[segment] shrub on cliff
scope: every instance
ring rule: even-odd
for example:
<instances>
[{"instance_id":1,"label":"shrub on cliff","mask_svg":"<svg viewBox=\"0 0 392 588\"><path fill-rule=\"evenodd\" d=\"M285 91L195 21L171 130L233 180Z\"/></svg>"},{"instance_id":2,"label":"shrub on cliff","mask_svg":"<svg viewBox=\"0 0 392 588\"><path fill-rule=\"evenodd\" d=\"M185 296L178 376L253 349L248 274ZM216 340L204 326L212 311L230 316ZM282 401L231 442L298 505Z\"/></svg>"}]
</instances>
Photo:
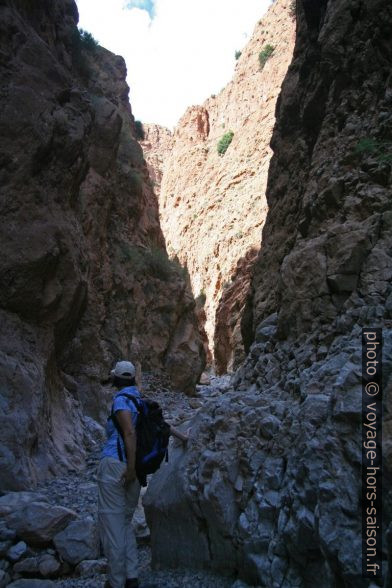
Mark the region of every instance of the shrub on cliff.
<instances>
[{"instance_id":1,"label":"shrub on cliff","mask_svg":"<svg viewBox=\"0 0 392 588\"><path fill-rule=\"evenodd\" d=\"M141 195L143 186L143 178L139 170L137 170L131 169L128 175L128 181L130 189L136 194L137 194Z\"/></svg>"},{"instance_id":2,"label":"shrub on cliff","mask_svg":"<svg viewBox=\"0 0 392 588\"><path fill-rule=\"evenodd\" d=\"M143 124L140 120L136 120L135 123L135 127L136 137L140 140L144 140L145 136L144 127L143 129Z\"/></svg>"},{"instance_id":3,"label":"shrub on cliff","mask_svg":"<svg viewBox=\"0 0 392 588\"><path fill-rule=\"evenodd\" d=\"M358 141L354 151L356 155L373 155L376 160L380 163L392 163L392 143L387 141L377 140L371 137L364 137Z\"/></svg>"},{"instance_id":4,"label":"shrub on cliff","mask_svg":"<svg viewBox=\"0 0 392 588\"><path fill-rule=\"evenodd\" d=\"M242 53L242 52L238 50L236 51L235 52L235 60L238 60L240 57Z\"/></svg>"},{"instance_id":5,"label":"shrub on cliff","mask_svg":"<svg viewBox=\"0 0 392 588\"><path fill-rule=\"evenodd\" d=\"M81 45L82 43L82 47L89 51L95 51L99 44L97 40L94 38L92 34L87 31L83 29L79 30Z\"/></svg>"},{"instance_id":6,"label":"shrub on cliff","mask_svg":"<svg viewBox=\"0 0 392 588\"><path fill-rule=\"evenodd\" d=\"M228 131L230 132L225 133L219 141L217 146L217 150L220 155L224 155L227 150L227 149L232 141L234 134L232 131Z\"/></svg>"},{"instance_id":7,"label":"shrub on cliff","mask_svg":"<svg viewBox=\"0 0 392 588\"><path fill-rule=\"evenodd\" d=\"M195 302L196 302L196 306L200 308L204 307L204 306L206 302L206 294L204 290L201 290L200 294L196 297Z\"/></svg>"},{"instance_id":8,"label":"shrub on cliff","mask_svg":"<svg viewBox=\"0 0 392 588\"><path fill-rule=\"evenodd\" d=\"M157 278L162 281L168 281L173 274L176 274L184 277L184 269L177 260L170 260L166 251L155 246L147 248L127 243L120 243L120 256L122 261L130 262L131 268L135 274L142 275L148 275Z\"/></svg>"},{"instance_id":9,"label":"shrub on cliff","mask_svg":"<svg viewBox=\"0 0 392 588\"><path fill-rule=\"evenodd\" d=\"M168 280L173 270L170 259L168 257L167 253L162 249L154 248L149 250L146 256L146 260L152 275L164 281Z\"/></svg>"},{"instance_id":10,"label":"shrub on cliff","mask_svg":"<svg viewBox=\"0 0 392 588\"><path fill-rule=\"evenodd\" d=\"M157 247L153 247L146 252L146 261L150 270L151 275L161 280L166 281L174 274L180 275L183 278L185 274L185 270L178 261L177 259L170 259L168 256L166 251Z\"/></svg>"},{"instance_id":11,"label":"shrub on cliff","mask_svg":"<svg viewBox=\"0 0 392 588\"><path fill-rule=\"evenodd\" d=\"M273 53L275 48L272 44L268 44L266 45L265 45L261 52L259 54L259 62L260 70L264 70L263 69L266 63L269 58Z\"/></svg>"},{"instance_id":12,"label":"shrub on cliff","mask_svg":"<svg viewBox=\"0 0 392 588\"><path fill-rule=\"evenodd\" d=\"M296 18L296 8L297 0L291 0L289 7L289 14L293 19Z\"/></svg>"},{"instance_id":13,"label":"shrub on cliff","mask_svg":"<svg viewBox=\"0 0 392 588\"><path fill-rule=\"evenodd\" d=\"M99 44L90 33L81 29L74 28L72 35L72 61L75 68L83 79L88 80L91 74L90 68L86 56L85 52L94 53Z\"/></svg>"}]
</instances>

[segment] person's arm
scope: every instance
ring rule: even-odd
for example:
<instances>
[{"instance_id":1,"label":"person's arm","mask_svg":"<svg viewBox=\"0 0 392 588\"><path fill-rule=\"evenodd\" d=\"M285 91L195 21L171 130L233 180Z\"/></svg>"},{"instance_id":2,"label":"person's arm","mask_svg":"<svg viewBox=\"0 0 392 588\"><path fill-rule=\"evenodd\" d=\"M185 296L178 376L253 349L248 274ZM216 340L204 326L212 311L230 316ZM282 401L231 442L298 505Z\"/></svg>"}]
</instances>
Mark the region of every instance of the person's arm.
<instances>
[{"instance_id":1,"label":"person's arm","mask_svg":"<svg viewBox=\"0 0 392 588\"><path fill-rule=\"evenodd\" d=\"M189 437L188 436L188 435L171 426L170 429L171 434L177 438L184 442L187 442Z\"/></svg>"},{"instance_id":2,"label":"person's arm","mask_svg":"<svg viewBox=\"0 0 392 588\"><path fill-rule=\"evenodd\" d=\"M127 460L127 468L122 477L124 484L127 485L136 479L135 465L136 453L136 433L132 422L131 413L127 410L119 410L115 412L118 424L121 429L123 437Z\"/></svg>"}]
</instances>

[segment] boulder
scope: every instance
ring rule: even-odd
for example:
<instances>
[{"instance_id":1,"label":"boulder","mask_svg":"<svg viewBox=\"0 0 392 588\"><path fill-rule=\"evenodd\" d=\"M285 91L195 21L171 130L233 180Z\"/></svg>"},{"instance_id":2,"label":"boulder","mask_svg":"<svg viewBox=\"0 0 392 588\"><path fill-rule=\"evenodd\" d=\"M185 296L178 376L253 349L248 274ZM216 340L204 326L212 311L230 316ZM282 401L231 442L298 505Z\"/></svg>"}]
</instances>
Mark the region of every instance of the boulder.
<instances>
[{"instance_id":1,"label":"boulder","mask_svg":"<svg viewBox=\"0 0 392 588\"><path fill-rule=\"evenodd\" d=\"M58 576L62 566L58 559L52 555L47 553L39 557L38 567L40 574L45 578L50 578Z\"/></svg>"},{"instance_id":2,"label":"boulder","mask_svg":"<svg viewBox=\"0 0 392 588\"><path fill-rule=\"evenodd\" d=\"M12 545L12 541L8 540L6 541L1 541L0 544L0 558L5 557L5 556Z\"/></svg>"},{"instance_id":3,"label":"boulder","mask_svg":"<svg viewBox=\"0 0 392 588\"><path fill-rule=\"evenodd\" d=\"M8 515L6 519L7 525L16 531L17 535L29 544L38 546L48 544L58 532L65 528L68 523L77 516L75 512L69 509L59 506L53 506L47 503L41 502L33 502Z\"/></svg>"},{"instance_id":4,"label":"boulder","mask_svg":"<svg viewBox=\"0 0 392 588\"><path fill-rule=\"evenodd\" d=\"M197 564L208 565L209 559L209 549L208 540L204 533L200 533L194 523L194 513L191 504L185 495L183 487L184 482L181 476L183 462L185 457L182 449L178 447L171 450L169 463L160 468L159 472L153 476L149 483L147 491L143 499L147 522L151 531L152 563L154 567L166 566L173 567L180 565L193 567ZM179 538L173 550L173 537ZM166 515L170 510L171 516ZM175 511L177 516L172 516Z\"/></svg>"},{"instance_id":5,"label":"boulder","mask_svg":"<svg viewBox=\"0 0 392 588\"><path fill-rule=\"evenodd\" d=\"M209 385L210 383L210 377L208 373L209 372L203 372L200 377L199 384L202 385Z\"/></svg>"},{"instance_id":6,"label":"boulder","mask_svg":"<svg viewBox=\"0 0 392 588\"><path fill-rule=\"evenodd\" d=\"M105 573L107 569L107 560L102 558L98 560L85 560L81 562L77 565L75 569L75 573L82 577L89 577Z\"/></svg>"},{"instance_id":7,"label":"boulder","mask_svg":"<svg viewBox=\"0 0 392 588\"><path fill-rule=\"evenodd\" d=\"M26 553L28 549L27 544L23 541L21 541L9 548L7 552L7 558L12 562L16 562Z\"/></svg>"},{"instance_id":8,"label":"boulder","mask_svg":"<svg viewBox=\"0 0 392 588\"><path fill-rule=\"evenodd\" d=\"M28 574L39 575L39 556L33 557L28 557L21 560L14 564L13 569L13 573L22 574Z\"/></svg>"},{"instance_id":9,"label":"boulder","mask_svg":"<svg viewBox=\"0 0 392 588\"><path fill-rule=\"evenodd\" d=\"M0 497L0 516L4 516L16 511L26 505L32 502L46 502L47 498L42 494L35 492L22 491L20 492L10 492ZM3 520L0 523L0 535L2 531Z\"/></svg>"},{"instance_id":10,"label":"boulder","mask_svg":"<svg viewBox=\"0 0 392 588\"><path fill-rule=\"evenodd\" d=\"M272 438L278 431L281 424L281 421L273 415L269 415L262 419L260 423L260 431L263 436L268 439Z\"/></svg>"},{"instance_id":11,"label":"boulder","mask_svg":"<svg viewBox=\"0 0 392 588\"><path fill-rule=\"evenodd\" d=\"M4 588L9 585L10 581L10 577L8 573L6 571L2 570L0 570L0 588Z\"/></svg>"},{"instance_id":12,"label":"boulder","mask_svg":"<svg viewBox=\"0 0 392 588\"><path fill-rule=\"evenodd\" d=\"M4 520L0 520L0 542L11 541L16 537L16 533L13 529L9 529Z\"/></svg>"},{"instance_id":13,"label":"boulder","mask_svg":"<svg viewBox=\"0 0 392 588\"><path fill-rule=\"evenodd\" d=\"M76 565L83 560L93 560L99 558L99 543L97 523L90 518L71 522L66 528L55 536L53 540L56 548L62 558L67 562L73 565Z\"/></svg>"}]
</instances>

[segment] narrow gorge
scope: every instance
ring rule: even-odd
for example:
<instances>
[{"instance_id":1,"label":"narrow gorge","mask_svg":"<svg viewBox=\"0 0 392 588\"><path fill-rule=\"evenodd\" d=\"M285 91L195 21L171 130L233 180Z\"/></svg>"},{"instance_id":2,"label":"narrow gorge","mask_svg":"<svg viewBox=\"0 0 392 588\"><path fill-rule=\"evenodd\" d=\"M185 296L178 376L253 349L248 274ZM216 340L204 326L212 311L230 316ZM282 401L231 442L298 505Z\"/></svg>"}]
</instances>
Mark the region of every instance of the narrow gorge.
<instances>
[{"instance_id":1,"label":"narrow gorge","mask_svg":"<svg viewBox=\"0 0 392 588\"><path fill-rule=\"evenodd\" d=\"M191 106L182 117L172 134L165 128L145 124L145 138L141 143L159 199L161 224L170 257L176 256L188 269L193 293L197 302L200 326L206 333L206 344L209 361L220 374L237 368L245 357L241 321L250 284L253 266L260 247L261 233L268 209L265 195L271 150L269 146L275 118L275 106L282 82L292 58L295 33L295 20L291 0L277 0L257 24L251 38L237 58L233 80L217 95L212 95L202 106ZM219 153L217 147L220 140L230 132L234 135L225 153ZM260 64L260 54L268 46L273 51L264 64Z\"/></svg>"},{"instance_id":2,"label":"narrow gorge","mask_svg":"<svg viewBox=\"0 0 392 588\"><path fill-rule=\"evenodd\" d=\"M392 580L392 394L392 6L385 0L274 0L236 61L232 82L202 104L190 106L172 132L156 124L136 125L128 97L125 62L79 32L75 0L1 0L0 5L1 252L0 261L0 586L102 586L106 575L96 538L95 466L112 392L104 382L114 362L127 357L142 367L144 392L162 403L176 423L190 431L187 446L171 444L168 461L150 479L143 501L148 528L137 519L151 546L152 567L143 564L143 580L152 576L159 586L291 588L390 588ZM362 575L362 328L382 329L383 347L383 478L382 574L372 578ZM85 514L83 554L70 555L67 542L77 544L81 513Z\"/></svg>"}]
</instances>

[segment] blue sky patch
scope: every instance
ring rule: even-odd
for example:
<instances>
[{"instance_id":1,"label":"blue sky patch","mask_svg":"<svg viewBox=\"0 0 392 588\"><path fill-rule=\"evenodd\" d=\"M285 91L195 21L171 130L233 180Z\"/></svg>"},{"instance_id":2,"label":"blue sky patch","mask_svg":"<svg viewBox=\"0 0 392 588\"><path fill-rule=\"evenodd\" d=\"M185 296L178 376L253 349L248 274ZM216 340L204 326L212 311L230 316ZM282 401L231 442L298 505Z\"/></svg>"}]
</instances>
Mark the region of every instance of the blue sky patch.
<instances>
[{"instance_id":1,"label":"blue sky patch","mask_svg":"<svg viewBox=\"0 0 392 588\"><path fill-rule=\"evenodd\" d=\"M155 0L131 0L126 3L126 7L127 9L138 8L144 10L146 10L149 14L152 19L154 16L155 9L154 4Z\"/></svg>"}]
</instances>

